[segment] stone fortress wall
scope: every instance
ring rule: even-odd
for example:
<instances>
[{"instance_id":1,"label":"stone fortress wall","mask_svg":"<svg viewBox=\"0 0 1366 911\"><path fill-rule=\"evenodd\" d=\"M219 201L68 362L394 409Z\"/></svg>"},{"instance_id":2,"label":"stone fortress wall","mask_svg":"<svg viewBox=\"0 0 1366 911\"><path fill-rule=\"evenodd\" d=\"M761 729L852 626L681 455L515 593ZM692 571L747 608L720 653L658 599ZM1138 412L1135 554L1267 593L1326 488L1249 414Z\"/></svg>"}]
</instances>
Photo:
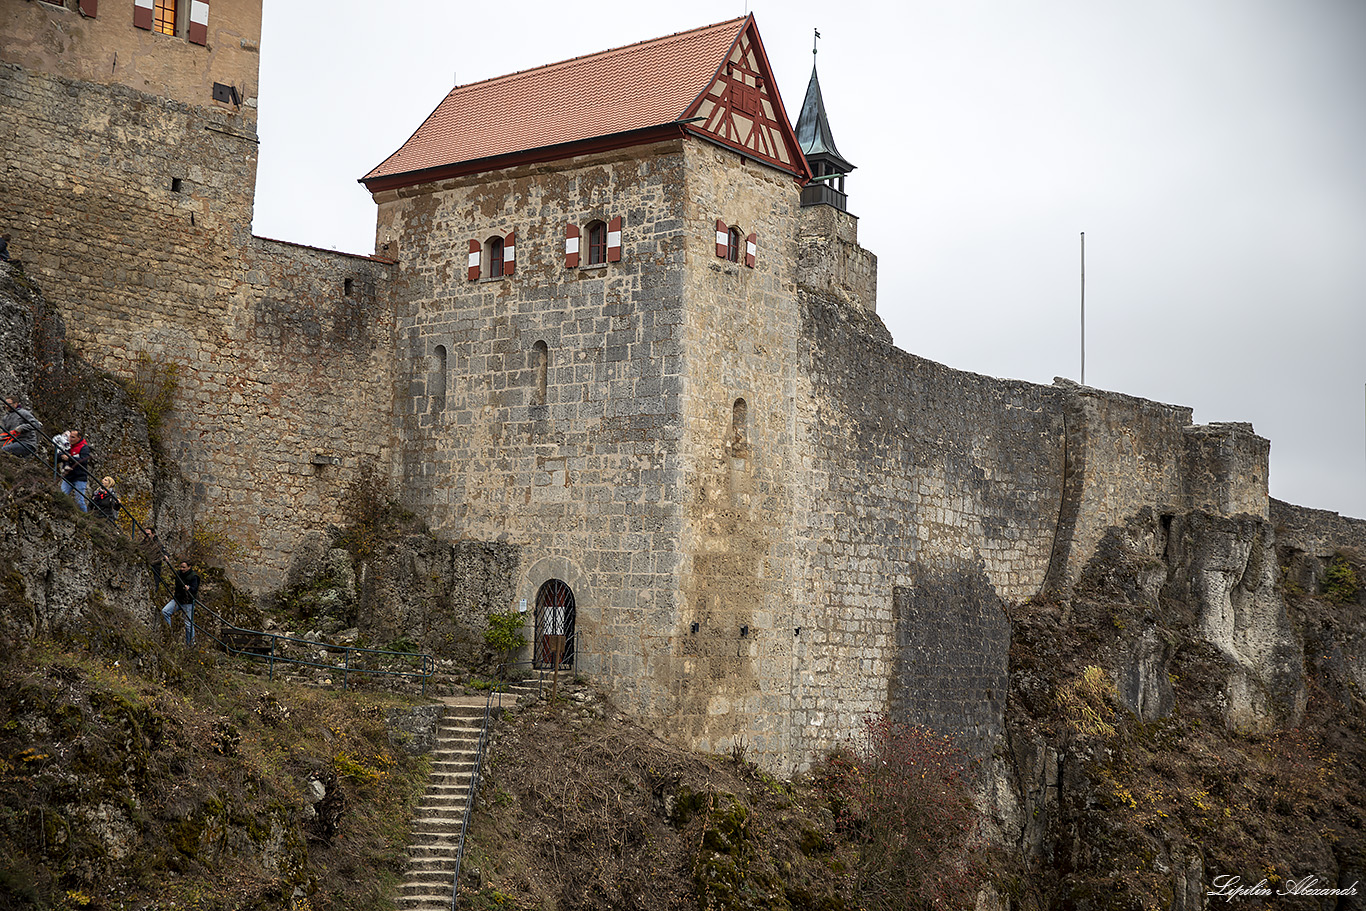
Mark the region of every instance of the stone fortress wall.
<instances>
[{"instance_id":1,"label":"stone fortress wall","mask_svg":"<svg viewBox=\"0 0 1366 911\"><path fill-rule=\"evenodd\" d=\"M195 486L199 522L217 523L243 546L231 569L242 584L260 590L274 585L301 533L338 520L337 499L362 458L386 454L391 439L387 416L390 337L387 263L250 236L258 148L255 93L260 29L260 0L214 0L206 46L132 27L132 3L106 2L94 18L78 13L75 3L6 2L0 9L0 104L5 163L0 179L4 229L14 235L14 253L65 314L70 341L96 365L131 378L141 356L179 368L179 392L165 435L167 449ZM214 82L235 87L240 104L213 100ZM172 547L183 543L190 529L161 528Z\"/></svg>"},{"instance_id":2,"label":"stone fortress wall","mask_svg":"<svg viewBox=\"0 0 1366 911\"><path fill-rule=\"evenodd\" d=\"M568 582L578 602L577 667L670 737L711 750L743 742L765 765L786 771L856 730L865 713L885 710L990 741L999 730L1010 631L1000 603L1068 586L1109 529L1143 510L1267 516L1267 443L1243 424L1191 427L1189 410L1060 382L1047 387L959 372L896 349L876 314L876 258L857 244L857 220L823 206L801 211L792 178L709 144L683 139L377 193L377 257L352 256L250 236L256 159L254 39L237 29L251 0L213 0L209 48L177 46L169 36L125 35L109 42L155 40L198 79L157 81L150 57L113 83L8 42L0 75L6 161L0 191L18 255L68 316L74 344L100 365L127 374L141 352L182 368L181 392L168 434L169 450L195 484L201 517L221 520L244 549L230 569L240 583L261 591L279 584L302 537L339 519L339 497L369 460L389 468L408 505L448 536L520 545L512 606L534 601L546 579ZM110 46L70 38L123 15L109 2L94 21L73 10L9 2L6 26L60 31L69 60L104 59ZM622 256L616 263L565 265L566 226L622 218ZM468 242L513 236L514 274L468 279ZM714 256L716 218L759 237L755 268ZM204 100L208 83L227 80L243 92L241 107Z\"/></svg>"}]
</instances>

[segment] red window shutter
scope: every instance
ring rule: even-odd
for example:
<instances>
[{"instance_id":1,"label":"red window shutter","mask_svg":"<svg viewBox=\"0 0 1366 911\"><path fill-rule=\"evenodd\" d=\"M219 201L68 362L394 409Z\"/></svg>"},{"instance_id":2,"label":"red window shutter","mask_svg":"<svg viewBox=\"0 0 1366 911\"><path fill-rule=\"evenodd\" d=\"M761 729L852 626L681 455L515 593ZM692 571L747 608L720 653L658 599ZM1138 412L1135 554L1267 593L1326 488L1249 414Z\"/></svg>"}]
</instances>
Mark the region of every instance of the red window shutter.
<instances>
[{"instance_id":1,"label":"red window shutter","mask_svg":"<svg viewBox=\"0 0 1366 911\"><path fill-rule=\"evenodd\" d=\"M756 263L757 251L757 233L752 233L746 236L744 261L745 265L750 268L754 268Z\"/></svg>"},{"instance_id":2,"label":"red window shutter","mask_svg":"<svg viewBox=\"0 0 1366 911\"><path fill-rule=\"evenodd\" d=\"M97 14L97 0L79 0L78 9L81 14L89 18L96 18Z\"/></svg>"},{"instance_id":3,"label":"red window shutter","mask_svg":"<svg viewBox=\"0 0 1366 911\"><path fill-rule=\"evenodd\" d=\"M205 0L190 0L190 14L187 38L192 43L203 46L207 44L207 30L209 10L209 3Z\"/></svg>"},{"instance_id":4,"label":"red window shutter","mask_svg":"<svg viewBox=\"0 0 1366 911\"><path fill-rule=\"evenodd\" d=\"M502 274L506 276L514 274L515 266L515 230L506 235L504 240Z\"/></svg>"},{"instance_id":5,"label":"red window shutter","mask_svg":"<svg viewBox=\"0 0 1366 911\"><path fill-rule=\"evenodd\" d=\"M134 9L134 26L140 29L149 30L153 29L154 9L154 4L153 0L134 0L135 4Z\"/></svg>"},{"instance_id":6,"label":"red window shutter","mask_svg":"<svg viewBox=\"0 0 1366 911\"><path fill-rule=\"evenodd\" d=\"M580 228L575 224L566 224L565 255L565 268L575 268L579 266L580 246Z\"/></svg>"},{"instance_id":7,"label":"red window shutter","mask_svg":"<svg viewBox=\"0 0 1366 911\"><path fill-rule=\"evenodd\" d=\"M619 262L621 258L622 217L615 217L610 220L607 229L607 245L606 258L607 262Z\"/></svg>"},{"instance_id":8,"label":"red window shutter","mask_svg":"<svg viewBox=\"0 0 1366 911\"><path fill-rule=\"evenodd\" d=\"M472 239L469 242L469 252L467 276L469 281L474 281L480 279L480 265L481 245L479 241Z\"/></svg>"},{"instance_id":9,"label":"red window shutter","mask_svg":"<svg viewBox=\"0 0 1366 911\"><path fill-rule=\"evenodd\" d=\"M717 218L716 225L716 256L720 258L727 258L729 242L729 229L723 220Z\"/></svg>"}]
</instances>

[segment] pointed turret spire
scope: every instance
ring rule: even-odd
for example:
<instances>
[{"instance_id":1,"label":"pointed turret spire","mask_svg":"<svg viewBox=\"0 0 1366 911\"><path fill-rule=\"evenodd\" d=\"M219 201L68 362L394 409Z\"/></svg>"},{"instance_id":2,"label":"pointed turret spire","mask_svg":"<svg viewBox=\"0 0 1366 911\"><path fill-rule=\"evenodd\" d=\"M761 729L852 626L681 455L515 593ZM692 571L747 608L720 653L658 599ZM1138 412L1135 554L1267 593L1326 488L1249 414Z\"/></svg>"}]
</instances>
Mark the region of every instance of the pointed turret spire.
<instances>
[{"instance_id":1,"label":"pointed turret spire","mask_svg":"<svg viewBox=\"0 0 1366 911\"><path fill-rule=\"evenodd\" d=\"M796 128L798 142L812 170L813 180L802 192L802 206L828 204L847 212L847 199L844 189L844 176L856 167L842 156L836 147L821 93L815 60L817 50L813 39L813 69ZM820 38L818 29L814 34L814 38Z\"/></svg>"}]
</instances>

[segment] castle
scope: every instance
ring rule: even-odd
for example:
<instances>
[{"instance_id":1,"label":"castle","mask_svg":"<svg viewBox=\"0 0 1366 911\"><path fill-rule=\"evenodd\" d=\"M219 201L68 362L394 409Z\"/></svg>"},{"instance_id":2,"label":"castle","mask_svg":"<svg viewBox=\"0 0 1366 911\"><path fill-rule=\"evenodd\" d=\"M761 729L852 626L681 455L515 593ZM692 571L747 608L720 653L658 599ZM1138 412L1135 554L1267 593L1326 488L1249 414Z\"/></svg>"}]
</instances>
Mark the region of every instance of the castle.
<instances>
[{"instance_id":1,"label":"castle","mask_svg":"<svg viewBox=\"0 0 1366 911\"><path fill-rule=\"evenodd\" d=\"M876 313L876 257L859 246L842 181L852 167L834 145L814 71L796 128L791 125L751 16L454 89L405 144L363 178L378 207L375 255L355 256L251 236L257 145L255 108L262 0L5 0L0 96L5 116L4 219L35 278L67 315L73 344L105 369L127 374L141 353L182 366L181 396L167 437L204 513L226 522L245 550L232 575L257 591L277 585L302 535L339 518L339 500L365 464L381 465L410 507L442 534L519 544L522 557L515 589L542 662L548 634L573 633L568 662L662 732L702 750L741 744L771 768L800 766L880 710L991 741L1000 732L1010 631L1000 604L1071 584L1108 530L1140 512L1268 516L1267 443L1244 424L1192 426L1190 410L1064 383L1047 387L959 372L896 349Z\"/></svg>"}]
</instances>

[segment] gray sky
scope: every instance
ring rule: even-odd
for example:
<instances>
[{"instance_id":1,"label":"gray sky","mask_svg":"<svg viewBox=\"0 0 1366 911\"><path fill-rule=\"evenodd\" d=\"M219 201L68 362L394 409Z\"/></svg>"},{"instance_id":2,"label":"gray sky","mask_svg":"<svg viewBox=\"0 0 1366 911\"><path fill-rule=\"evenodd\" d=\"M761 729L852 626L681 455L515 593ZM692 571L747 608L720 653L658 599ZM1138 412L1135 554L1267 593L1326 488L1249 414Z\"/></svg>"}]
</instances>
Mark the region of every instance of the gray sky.
<instances>
[{"instance_id":1,"label":"gray sky","mask_svg":"<svg viewBox=\"0 0 1366 911\"><path fill-rule=\"evenodd\" d=\"M858 169L846 182L863 245L879 256L879 312L901 348L957 368L1047 384L1057 375L1079 379L1079 234L1086 232L1087 384L1195 408L1195 421L1247 421L1272 441L1271 492L1280 499L1366 518L1366 4L1357 0L1157 0L1145 3L976 0L843 3L700 0L674 8L607 0L589 6L522 0L509 8L397 0L381 5L335 0L321 16L313 5L266 0L260 86L260 162L254 230L260 235L365 254L373 250L374 205L356 179L402 144L451 87L754 12L786 106L795 118L810 74L812 28L821 29L819 73L837 144Z\"/></svg>"}]
</instances>

